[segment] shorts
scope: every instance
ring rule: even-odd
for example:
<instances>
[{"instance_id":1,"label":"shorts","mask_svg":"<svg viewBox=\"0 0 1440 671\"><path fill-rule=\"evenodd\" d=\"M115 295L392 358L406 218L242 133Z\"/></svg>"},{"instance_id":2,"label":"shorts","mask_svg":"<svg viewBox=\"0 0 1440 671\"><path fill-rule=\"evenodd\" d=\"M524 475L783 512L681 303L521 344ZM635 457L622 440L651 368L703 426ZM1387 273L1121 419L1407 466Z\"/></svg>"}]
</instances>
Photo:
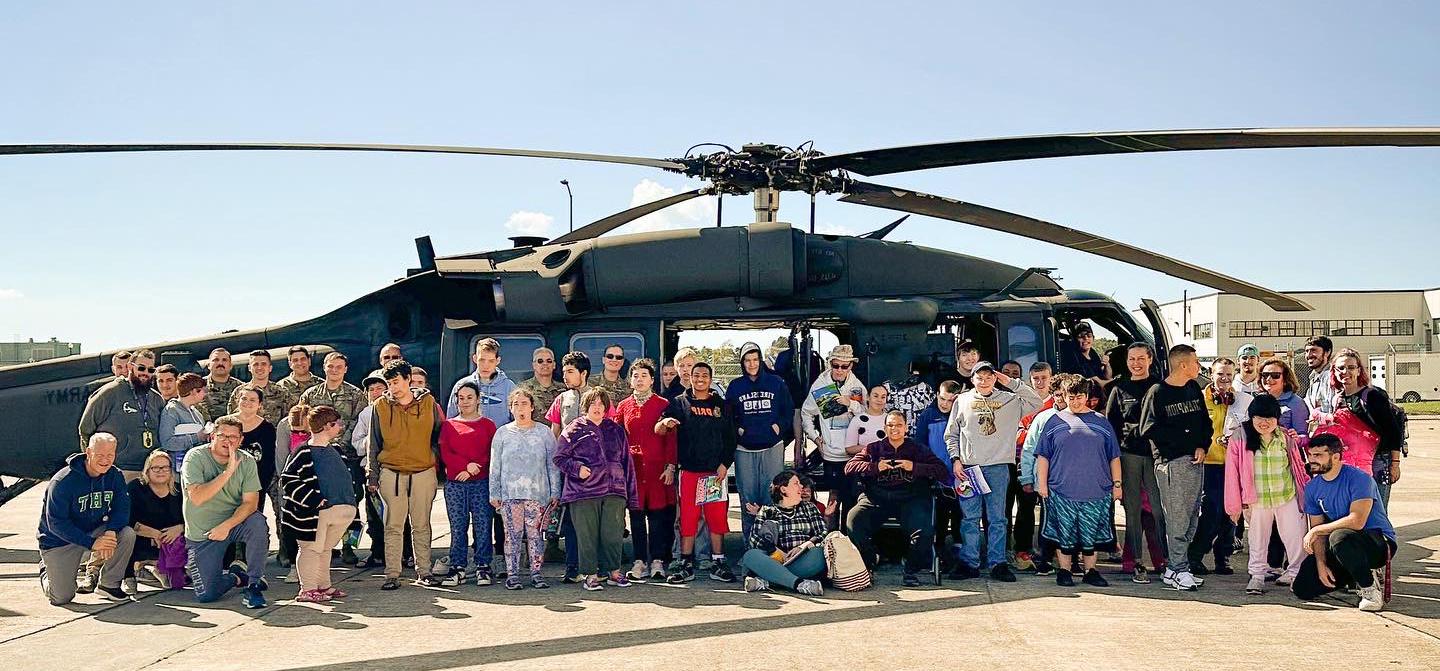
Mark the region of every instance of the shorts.
<instances>
[{"instance_id":1,"label":"shorts","mask_svg":"<svg viewBox=\"0 0 1440 671\"><path fill-rule=\"evenodd\" d=\"M679 495L680 532L682 537L694 537L698 531L699 523L702 513L710 533L723 535L728 533L728 499L700 505L696 503L696 490L701 479L715 474L682 470L680 474Z\"/></svg>"},{"instance_id":2,"label":"shorts","mask_svg":"<svg viewBox=\"0 0 1440 671\"><path fill-rule=\"evenodd\" d=\"M1112 501L1108 499L1088 500L1071 500L1052 492L1045 501L1044 522L1041 533L1043 538L1055 544L1063 553L1070 554L1077 552L1092 554L1098 549L1113 548L1115 537L1112 521L1113 512Z\"/></svg>"}]
</instances>

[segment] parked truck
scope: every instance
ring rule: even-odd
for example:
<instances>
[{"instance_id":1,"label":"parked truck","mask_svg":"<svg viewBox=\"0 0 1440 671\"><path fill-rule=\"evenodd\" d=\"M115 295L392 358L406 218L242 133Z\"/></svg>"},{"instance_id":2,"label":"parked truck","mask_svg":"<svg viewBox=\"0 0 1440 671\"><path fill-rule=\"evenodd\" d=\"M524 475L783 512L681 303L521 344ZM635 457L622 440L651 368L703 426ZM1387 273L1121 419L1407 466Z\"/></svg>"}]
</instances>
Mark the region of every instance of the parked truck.
<instances>
[{"instance_id":1,"label":"parked truck","mask_svg":"<svg viewBox=\"0 0 1440 671\"><path fill-rule=\"evenodd\" d=\"M1393 347L1384 354L1374 354L1370 356L1370 373L1373 385L1384 389L1396 401L1410 403L1425 401L1440 400L1440 352L1398 350Z\"/></svg>"}]
</instances>

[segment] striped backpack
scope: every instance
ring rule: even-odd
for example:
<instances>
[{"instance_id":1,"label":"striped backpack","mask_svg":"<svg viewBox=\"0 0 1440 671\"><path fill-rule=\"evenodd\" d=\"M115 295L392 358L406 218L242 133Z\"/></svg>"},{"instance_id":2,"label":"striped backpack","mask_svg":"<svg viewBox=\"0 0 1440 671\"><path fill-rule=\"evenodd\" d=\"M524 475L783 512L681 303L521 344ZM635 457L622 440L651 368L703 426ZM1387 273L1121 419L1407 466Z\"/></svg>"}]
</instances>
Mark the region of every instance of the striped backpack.
<instances>
[{"instance_id":1,"label":"striped backpack","mask_svg":"<svg viewBox=\"0 0 1440 671\"><path fill-rule=\"evenodd\" d=\"M843 591L858 591L866 589L871 586L871 575L865 564L859 551L850 539L839 531L831 531L822 540L827 567L827 576L835 587Z\"/></svg>"}]
</instances>

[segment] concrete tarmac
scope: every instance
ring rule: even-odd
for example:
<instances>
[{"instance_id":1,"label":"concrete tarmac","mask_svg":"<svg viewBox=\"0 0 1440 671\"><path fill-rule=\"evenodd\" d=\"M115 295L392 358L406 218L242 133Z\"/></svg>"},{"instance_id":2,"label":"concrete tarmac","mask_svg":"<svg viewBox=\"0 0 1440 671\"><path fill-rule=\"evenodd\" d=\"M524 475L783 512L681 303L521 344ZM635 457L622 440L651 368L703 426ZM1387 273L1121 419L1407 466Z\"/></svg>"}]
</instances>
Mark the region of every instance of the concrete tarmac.
<instances>
[{"instance_id":1,"label":"concrete tarmac","mask_svg":"<svg viewBox=\"0 0 1440 671\"><path fill-rule=\"evenodd\" d=\"M38 590L36 530L42 486L0 508L0 658L8 669L79 668L114 670L143 669L446 669L484 666L503 669L602 668L689 670L790 667L884 669L1019 667L1058 669L1285 669L1312 666L1347 669L1440 669L1440 420L1412 419L1411 453L1391 503L1402 546L1394 564L1394 598L1379 615L1357 611L1354 596L1344 594L1305 604L1279 588L1257 598L1244 595L1245 576L1212 576L1198 593L1176 593L1158 584L1135 585L1109 565L1110 588L1059 588L1052 578L1022 574L1016 584L971 580L902 589L897 568L885 567L876 586L859 593L828 592L820 599L784 593L754 594L701 577L687 587L647 584L592 593L558 582L563 566L547 563L552 589L509 592L499 586L424 589L407 583L397 592L380 592L380 574L335 566L333 577L349 598L323 605L292 603L296 586L282 584L283 570L271 564L270 608L249 612L234 594L215 604L196 604L188 591L163 592L144 582L135 601L113 604L92 593L65 607L51 607ZM434 514L437 558L450 542L441 499ZM739 548L738 534L730 534L731 559Z\"/></svg>"}]
</instances>

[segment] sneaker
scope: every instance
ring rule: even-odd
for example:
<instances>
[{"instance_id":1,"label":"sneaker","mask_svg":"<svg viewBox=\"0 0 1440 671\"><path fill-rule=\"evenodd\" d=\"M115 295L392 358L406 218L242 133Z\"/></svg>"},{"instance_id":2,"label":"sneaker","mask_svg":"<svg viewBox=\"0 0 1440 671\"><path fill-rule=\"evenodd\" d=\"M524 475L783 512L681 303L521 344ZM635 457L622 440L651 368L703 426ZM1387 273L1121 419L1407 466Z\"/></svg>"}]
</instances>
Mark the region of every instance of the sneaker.
<instances>
[{"instance_id":1,"label":"sneaker","mask_svg":"<svg viewBox=\"0 0 1440 671\"><path fill-rule=\"evenodd\" d=\"M1056 569L1056 585L1063 587L1074 587L1075 585L1072 572L1067 569Z\"/></svg>"},{"instance_id":2,"label":"sneaker","mask_svg":"<svg viewBox=\"0 0 1440 671\"><path fill-rule=\"evenodd\" d=\"M98 573L89 568L84 568L77 574L76 589L76 594L89 594L95 591L98 580Z\"/></svg>"},{"instance_id":3,"label":"sneaker","mask_svg":"<svg viewBox=\"0 0 1440 671\"><path fill-rule=\"evenodd\" d=\"M1228 561L1217 560L1213 573L1217 575L1227 576L1236 573L1230 565Z\"/></svg>"},{"instance_id":4,"label":"sneaker","mask_svg":"<svg viewBox=\"0 0 1440 671\"><path fill-rule=\"evenodd\" d=\"M1132 582L1136 584L1150 584L1151 580L1144 566L1136 565L1131 578Z\"/></svg>"},{"instance_id":5,"label":"sneaker","mask_svg":"<svg viewBox=\"0 0 1440 671\"><path fill-rule=\"evenodd\" d=\"M1100 573L1097 569L1092 568L1085 572L1082 580L1085 584L1096 587L1108 587L1109 583Z\"/></svg>"},{"instance_id":6,"label":"sneaker","mask_svg":"<svg viewBox=\"0 0 1440 671\"><path fill-rule=\"evenodd\" d=\"M633 563L631 569L626 573L626 577L630 580L636 582L643 582L648 574L647 564L642 560L637 559Z\"/></svg>"},{"instance_id":7,"label":"sneaker","mask_svg":"<svg viewBox=\"0 0 1440 671\"><path fill-rule=\"evenodd\" d=\"M1035 563L1030 553L1021 551L1016 553L1014 566L1015 570L1028 571L1035 569Z\"/></svg>"},{"instance_id":8,"label":"sneaker","mask_svg":"<svg viewBox=\"0 0 1440 671\"><path fill-rule=\"evenodd\" d=\"M523 587L523 581L517 576L508 576L505 581L504 585L507 590L521 590Z\"/></svg>"},{"instance_id":9,"label":"sneaker","mask_svg":"<svg viewBox=\"0 0 1440 671\"><path fill-rule=\"evenodd\" d=\"M712 580L729 583L736 582L737 578L727 563L723 561L714 561L709 575Z\"/></svg>"},{"instance_id":10,"label":"sneaker","mask_svg":"<svg viewBox=\"0 0 1440 671\"><path fill-rule=\"evenodd\" d=\"M1288 574L1283 574L1274 581L1277 587L1289 588L1293 583L1294 578Z\"/></svg>"},{"instance_id":11,"label":"sneaker","mask_svg":"<svg viewBox=\"0 0 1440 671\"><path fill-rule=\"evenodd\" d=\"M1276 569L1271 568L1267 572L1264 577L1267 582L1273 582L1277 580L1282 574L1282 572Z\"/></svg>"},{"instance_id":12,"label":"sneaker","mask_svg":"<svg viewBox=\"0 0 1440 671\"><path fill-rule=\"evenodd\" d=\"M628 578L617 570L609 574L605 581L606 585L621 588L628 588L631 584Z\"/></svg>"},{"instance_id":13,"label":"sneaker","mask_svg":"<svg viewBox=\"0 0 1440 671\"><path fill-rule=\"evenodd\" d=\"M170 590L172 587L169 575L161 571L154 564L147 564L145 568L147 572L159 585L164 590Z\"/></svg>"},{"instance_id":14,"label":"sneaker","mask_svg":"<svg viewBox=\"0 0 1440 671\"><path fill-rule=\"evenodd\" d=\"M333 586L320 591L322 591L333 599L342 599L348 597L348 593Z\"/></svg>"},{"instance_id":15,"label":"sneaker","mask_svg":"<svg viewBox=\"0 0 1440 671\"><path fill-rule=\"evenodd\" d=\"M298 570L296 567L292 566L284 578L284 582L287 584L298 584L300 581L298 574Z\"/></svg>"},{"instance_id":16,"label":"sneaker","mask_svg":"<svg viewBox=\"0 0 1440 671\"><path fill-rule=\"evenodd\" d=\"M474 584L478 586L488 586L493 584L494 580L490 570L483 568L479 568L474 575Z\"/></svg>"},{"instance_id":17,"label":"sneaker","mask_svg":"<svg viewBox=\"0 0 1440 671\"><path fill-rule=\"evenodd\" d=\"M1205 583L1205 579L1200 577L1194 576L1194 573L1189 573L1194 584L1198 588L1203 587Z\"/></svg>"},{"instance_id":18,"label":"sneaker","mask_svg":"<svg viewBox=\"0 0 1440 671\"><path fill-rule=\"evenodd\" d=\"M577 569L567 567L566 571L562 580L563 583L568 584L576 584L582 582Z\"/></svg>"},{"instance_id":19,"label":"sneaker","mask_svg":"<svg viewBox=\"0 0 1440 671\"><path fill-rule=\"evenodd\" d=\"M770 584L767 580L751 575L744 578L743 588L745 592L766 592L770 591Z\"/></svg>"},{"instance_id":20,"label":"sneaker","mask_svg":"<svg viewBox=\"0 0 1440 671\"><path fill-rule=\"evenodd\" d=\"M1035 561L1034 572L1036 576L1048 576L1054 574L1054 566L1049 562L1041 559Z\"/></svg>"},{"instance_id":21,"label":"sneaker","mask_svg":"<svg viewBox=\"0 0 1440 671\"><path fill-rule=\"evenodd\" d=\"M1017 578L1010 566L1005 563L995 564L990 573L990 579L997 580L1003 582L1016 582Z\"/></svg>"},{"instance_id":22,"label":"sneaker","mask_svg":"<svg viewBox=\"0 0 1440 671\"><path fill-rule=\"evenodd\" d=\"M1173 588L1179 591L1197 591L1200 586L1193 574L1187 571L1177 572L1173 574Z\"/></svg>"},{"instance_id":23,"label":"sneaker","mask_svg":"<svg viewBox=\"0 0 1440 671\"><path fill-rule=\"evenodd\" d=\"M821 584L818 580L810 579L800 580L796 587L796 591L803 595L815 597L823 596L823 588Z\"/></svg>"},{"instance_id":24,"label":"sneaker","mask_svg":"<svg viewBox=\"0 0 1440 671\"><path fill-rule=\"evenodd\" d=\"M1266 582L1263 576L1251 576L1245 589L1247 595L1262 595L1265 591Z\"/></svg>"},{"instance_id":25,"label":"sneaker","mask_svg":"<svg viewBox=\"0 0 1440 671\"><path fill-rule=\"evenodd\" d=\"M1162 585L1169 588L1176 589L1176 573L1167 567L1161 575L1161 579Z\"/></svg>"},{"instance_id":26,"label":"sneaker","mask_svg":"<svg viewBox=\"0 0 1440 671\"><path fill-rule=\"evenodd\" d=\"M242 601L247 609L260 609L269 606L257 584L253 586L246 588L242 596Z\"/></svg>"},{"instance_id":27,"label":"sneaker","mask_svg":"<svg viewBox=\"0 0 1440 671\"><path fill-rule=\"evenodd\" d=\"M381 590L386 591L391 591L398 590L400 586L397 578L386 578L380 587Z\"/></svg>"},{"instance_id":28,"label":"sneaker","mask_svg":"<svg viewBox=\"0 0 1440 671\"><path fill-rule=\"evenodd\" d=\"M1385 604L1382 585L1384 578L1383 573L1379 570L1372 570L1372 586L1360 588L1357 591L1360 597L1358 607L1361 611L1370 612L1377 612L1382 610Z\"/></svg>"},{"instance_id":29,"label":"sneaker","mask_svg":"<svg viewBox=\"0 0 1440 671\"><path fill-rule=\"evenodd\" d=\"M315 590L305 590L300 592L295 599L296 602L309 603L324 603L329 601L333 598L326 592L317 589Z\"/></svg>"},{"instance_id":30,"label":"sneaker","mask_svg":"<svg viewBox=\"0 0 1440 671\"><path fill-rule=\"evenodd\" d=\"M440 585L447 587L456 587L465 583L465 574L463 568L457 570L451 571L441 579Z\"/></svg>"},{"instance_id":31,"label":"sneaker","mask_svg":"<svg viewBox=\"0 0 1440 671\"><path fill-rule=\"evenodd\" d=\"M588 591L601 591L605 588L598 575L591 575L584 578L583 588Z\"/></svg>"},{"instance_id":32,"label":"sneaker","mask_svg":"<svg viewBox=\"0 0 1440 671\"><path fill-rule=\"evenodd\" d=\"M138 583L136 577L124 578L122 584L122 589L126 594L133 595L138 594Z\"/></svg>"},{"instance_id":33,"label":"sneaker","mask_svg":"<svg viewBox=\"0 0 1440 671\"><path fill-rule=\"evenodd\" d=\"M262 592L267 591L269 587L268 582L265 577L261 576L256 581L256 586L258 590Z\"/></svg>"},{"instance_id":34,"label":"sneaker","mask_svg":"<svg viewBox=\"0 0 1440 671\"><path fill-rule=\"evenodd\" d=\"M131 596L122 589L118 587L110 587L102 585L97 585L94 591L99 593L111 601L127 601L131 600Z\"/></svg>"},{"instance_id":35,"label":"sneaker","mask_svg":"<svg viewBox=\"0 0 1440 671\"><path fill-rule=\"evenodd\" d=\"M532 573L530 577L530 583L532 588L537 589L548 589L549 585L545 580L541 574L537 572L538 573ZM518 576L513 576L517 579L518 579Z\"/></svg>"},{"instance_id":36,"label":"sneaker","mask_svg":"<svg viewBox=\"0 0 1440 671\"><path fill-rule=\"evenodd\" d=\"M947 576L951 580L960 580L976 578L980 576L979 570L973 567L968 566L962 562L958 562Z\"/></svg>"},{"instance_id":37,"label":"sneaker","mask_svg":"<svg viewBox=\"0 0 1440 671\"><path fill-rule=\"evenodd\" d=\"M670 584L680 584L693 581L695 577L695 570L693 564L687 561L680 561L678 567L672 567L665 581Z\"/></svg>"},{"instance_id":38,"label":"sneaker","mask_svg":"<svg viewBox=\"0 0 1440 671\"><path fill-rule=\"evenodd\" d=\"M666 577L666 570L664 562L660 560L653 560L650 565L649 572L649 576L651 579L662 580Z\"/></svg>"},{"instance_id":39,"label":"sneaker","mask_svg":"<svg viewBox=\"0 0 1440 671\"><path fill-rule=\"evenodd\" d=\"M424 576L421 576L414 581L416 585L424 587L438 587L442 585L442 579L433 574L429 574Z\"/></svg>"},{"instance_id":40,"label":"sneaker","mask_svg":"<svg viewBox=\"0 0 1440 671\"><path fill-rule=\"evenodd\" d=\"M903 575L902 582L902 587L912 588L920 587L920 580L916 574L907 572Z\"/></svg>"},{"instance_id":41,"label":"sneaker","mask_svg":"<svg viewBox=\"0 0 1440 671\"><path fill-rule=\"evenodd\" d=\"M450 560L448 556L443 556L436 559L432 562L431 573L438 575L447 575L450 571Z\"/></svg>"},{"instance_id":42,"label":"sneaker","mask_svg":"<svg viewBox=\"0 0 1440 671\"><path fill-rule=\"evenodd\" d=\"M698 572L703 572L710 571L713 567L713 560L707 558L699 560L697 568Z\"/></svg>"}]
</instances>

